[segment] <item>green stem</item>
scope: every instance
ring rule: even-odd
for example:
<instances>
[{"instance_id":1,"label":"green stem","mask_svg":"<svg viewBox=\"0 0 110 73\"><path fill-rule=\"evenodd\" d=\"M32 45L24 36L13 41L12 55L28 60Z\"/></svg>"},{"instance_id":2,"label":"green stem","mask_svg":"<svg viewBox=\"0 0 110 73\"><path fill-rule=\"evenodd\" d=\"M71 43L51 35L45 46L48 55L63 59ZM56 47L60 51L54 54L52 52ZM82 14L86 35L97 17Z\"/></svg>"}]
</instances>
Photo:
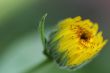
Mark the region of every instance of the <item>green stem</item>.
<instances>
[{"instance_id":1,"label":"green stem","mask_svg":"<svg viewBox=\"0 0 110 73\"><path fill-rule=\"evenodd\" d=\"M41 69L50 63L52 61L49 59L44 60L42 63L41 63L38 65L31 68L25 72L22 73L32 73L36 72L37 73L37 71Z\"/></svg>"}]
</instances>

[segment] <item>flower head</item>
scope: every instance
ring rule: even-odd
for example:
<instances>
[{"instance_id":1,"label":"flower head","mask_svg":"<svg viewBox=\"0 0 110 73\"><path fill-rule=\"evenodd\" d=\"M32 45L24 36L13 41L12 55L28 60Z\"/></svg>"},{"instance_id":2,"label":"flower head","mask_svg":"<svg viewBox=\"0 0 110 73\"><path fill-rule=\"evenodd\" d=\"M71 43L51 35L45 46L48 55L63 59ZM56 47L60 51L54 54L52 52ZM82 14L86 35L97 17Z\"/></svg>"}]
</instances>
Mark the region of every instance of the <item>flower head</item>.
<instances>
[{"instance_id":1,"label":"flower head","mask_svg":"<svg viewBox=\"0 0 110 73\"><path fill-rule=\"evenodd\" d=\"M83 21L79 15L78 17L72 18L68 18L59 22L57 26L57 30L53 33L51 34L50 39L48 43L48 47L49 53L56 62L62 67L71 69L72 68L76 68L83 64L84 64L89 61L93 58L101 51L103 47L107 42L107 40L104 40L102 34L102 32L98 32L98 24L96 23L94 23L88 19L84 20Z\"/></svg>"}]
</instances>

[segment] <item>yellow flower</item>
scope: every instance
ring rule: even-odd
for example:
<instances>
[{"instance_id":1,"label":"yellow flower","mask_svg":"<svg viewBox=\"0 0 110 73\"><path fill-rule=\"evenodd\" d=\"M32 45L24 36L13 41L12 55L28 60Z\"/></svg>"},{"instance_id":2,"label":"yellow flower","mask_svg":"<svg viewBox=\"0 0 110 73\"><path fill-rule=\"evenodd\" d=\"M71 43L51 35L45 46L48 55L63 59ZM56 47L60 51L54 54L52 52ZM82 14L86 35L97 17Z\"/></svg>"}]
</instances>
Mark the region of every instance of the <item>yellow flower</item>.
<instances>
[{"instance_id":1,"label":"yellow flower","mask_svg":"<svg viewBox=\"0 0 110 73\"><path fill-rule=\"evenodd\" d=\"M84 20L83 21L79 15L78 17L72 18L68 18L58 23L57 30L53 33L51 34L50 39L48 43L48 45L49 53L56 62L62 67L71 69L79 67L79 66L84 64L89 61L94 57L101 51L103 47L107 42L107 40L104 40L102 35L102 31L98 32L98 24L96 23L94 23L88 19Z\"/></svg>"}]
</instances>

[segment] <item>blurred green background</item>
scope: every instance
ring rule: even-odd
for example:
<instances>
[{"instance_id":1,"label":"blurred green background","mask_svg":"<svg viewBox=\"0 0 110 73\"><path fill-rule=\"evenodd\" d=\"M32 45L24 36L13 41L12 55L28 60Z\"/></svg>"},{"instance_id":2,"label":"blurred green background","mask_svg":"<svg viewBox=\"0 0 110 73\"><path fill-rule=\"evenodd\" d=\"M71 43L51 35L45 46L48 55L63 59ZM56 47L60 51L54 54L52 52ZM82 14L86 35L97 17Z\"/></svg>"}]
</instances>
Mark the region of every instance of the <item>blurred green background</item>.
<instances>
[{"instance_id":1,"label":"blurred green background","mask_svg":"<svg viewBox=\"0 0 110 73\"><path fill-rule=\"evenodd\" d=\"M53 25L57 24L57 22L67 17L70 17L81 16L85 19L86 18L90 18L92 21L97 22L99 23L100 29L101 30L104 32L103 34L105 38L110 39L110 7L110 1L108 0L0 0L0 73L22 73L26 70L36 65L37 65L46 59L46 58L42 53L43 48L42 45L37 29L38 23L42 16L43 15L47 12L48 14L48 16L46 20L46 31L48 35L53 28L54 28ZM110 52L109 54L110 48L110 42L108 42L106 46L103 49L100 55L99 55L91 62L82 68L74 72L70 71L62 70L57 67L55 63L50 63L37 71L34 73L110 73Z\"/></svg>"}]
</instances>

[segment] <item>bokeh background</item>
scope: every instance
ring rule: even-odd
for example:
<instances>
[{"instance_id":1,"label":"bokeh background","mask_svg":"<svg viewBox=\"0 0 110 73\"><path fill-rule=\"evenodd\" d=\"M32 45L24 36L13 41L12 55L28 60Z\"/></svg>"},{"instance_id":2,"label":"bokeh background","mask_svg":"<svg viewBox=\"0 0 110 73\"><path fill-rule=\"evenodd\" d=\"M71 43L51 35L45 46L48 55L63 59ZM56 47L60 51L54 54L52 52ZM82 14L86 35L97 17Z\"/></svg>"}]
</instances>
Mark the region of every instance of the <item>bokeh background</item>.
<instances>
[{"instance_id":1,"label":"bokeh background","mask_svg":"<svg viewBox=\"0 0 110 73\"><path fill-rule=\"evenodd\" d=\"M47 58L42 54L43 47L37 30L38 23L42 16L43 15L48 12L48 16L46 20L46 34L49 34L52 29L54 28L53 26L57 24L57 22L67 17L70 17L81 16L85 19L86 18L90 18L92 21L97 22L99 23L100 29L101 30L104 32L103 34L105 38L110 39L110 0L0 0L0 73L22 73L28 69L29 69L34 66L39 64ZM75 72L71 71L62 70L57 67L55 63L50 63L37 71L34 73L110 73L110 46L110 42L108 42L99 55L91 62L82 68L76 71Z\"/></svg>"}]
</instances>

